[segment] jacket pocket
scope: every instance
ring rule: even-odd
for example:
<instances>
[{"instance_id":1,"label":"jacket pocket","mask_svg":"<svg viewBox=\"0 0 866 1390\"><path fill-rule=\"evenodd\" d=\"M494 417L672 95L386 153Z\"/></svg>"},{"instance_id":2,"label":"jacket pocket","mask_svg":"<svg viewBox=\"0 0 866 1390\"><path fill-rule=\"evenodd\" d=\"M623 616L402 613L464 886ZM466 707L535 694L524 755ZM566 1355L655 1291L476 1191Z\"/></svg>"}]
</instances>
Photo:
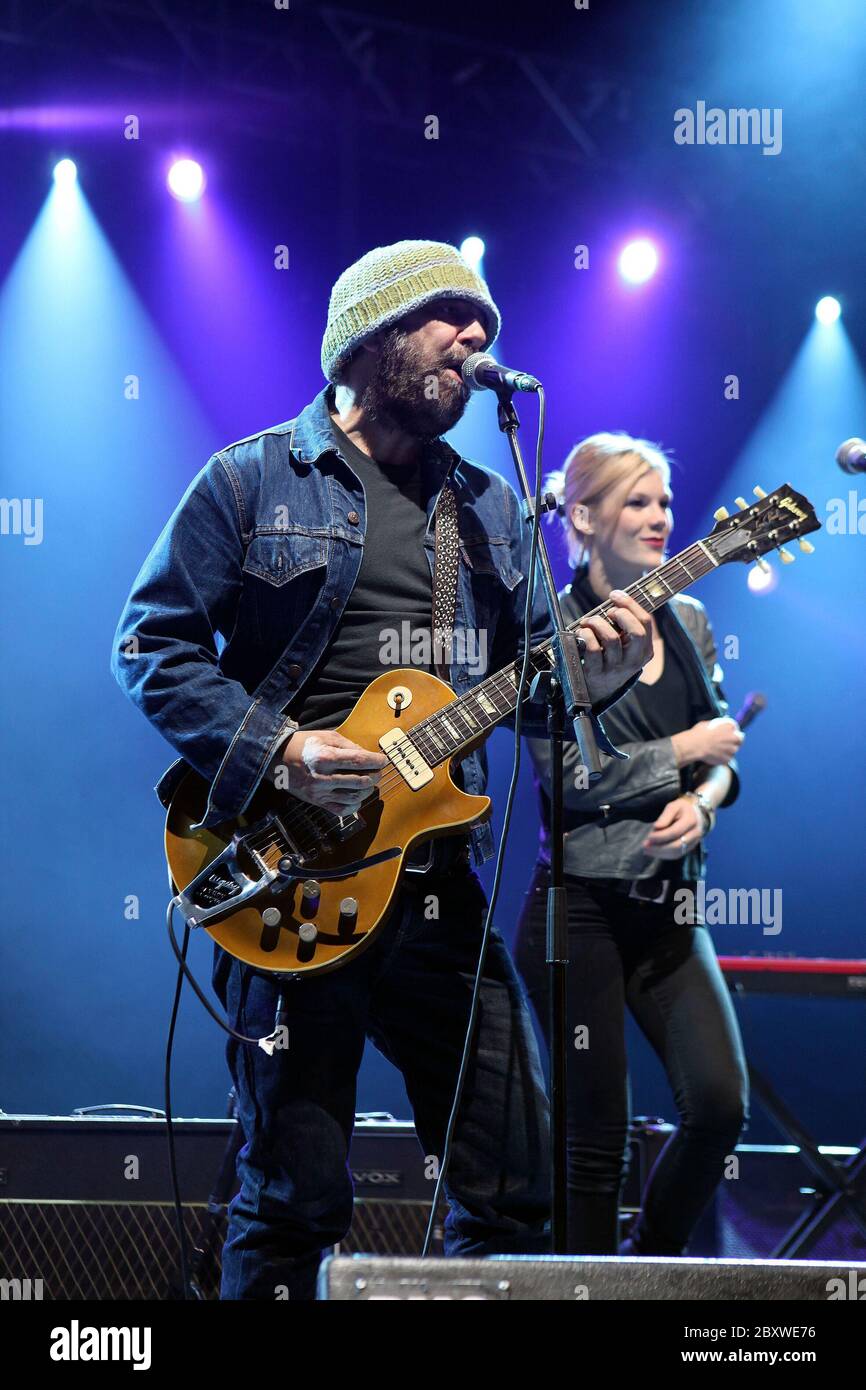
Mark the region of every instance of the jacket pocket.
<instances>
[{"instance_id":1,"label":"jacket pocket","mask_svg":"<svg viewBox=\"0 0 866 1390\"><path fill-rule=\"evenodd\" d=\"M496 540L483 536L471 537L461 538L461 552L473 581L476 576L480 579L489 576L496 577L508 590L513 590L524 577L521 571L515 568L512 562L510 545L507 540Z\"/></svg>"},{"instance_id":2,"label":"jacket pocket","mask_svg":"<svg viewBox=\"0 0 866 1390\"><path fill-rule=\"evenodd\" d=\"M328 553L326 537L299 532L264 533L255 535L249 544L243 567L245 573L255 576L275 587L281 587L301 574L326 564Z\"/></svg>"},{"instance_id":3,"label":"jacket pocket","mask_svg":"<svg viewBox=\"0 0 866 1390\"><path fill-rule=\"evenodd\" d=\"M294 639L305 621L316 613L329 562L329 541L325 536L296 531L276 533L272 532L256 534L249 544L243 567L244 581L239 628L250 632L255 650L255 672L268 670L279 657L288 642Z\"/></svg>"}]
</instances>

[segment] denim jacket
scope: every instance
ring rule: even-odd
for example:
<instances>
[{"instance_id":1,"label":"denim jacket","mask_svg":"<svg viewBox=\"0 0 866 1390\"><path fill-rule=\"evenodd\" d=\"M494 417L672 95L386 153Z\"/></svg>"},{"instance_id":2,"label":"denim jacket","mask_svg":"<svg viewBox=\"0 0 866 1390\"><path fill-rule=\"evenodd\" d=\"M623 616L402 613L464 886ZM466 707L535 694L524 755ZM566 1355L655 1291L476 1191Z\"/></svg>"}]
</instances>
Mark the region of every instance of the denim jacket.
<instances>
[{"instance_id":1,"label":"denim jacket","mask_svg":"<svg viewBox=\"0 0 866 1390\"><path fill-rule=\"evenodd\" d=\"M333 388L327 386L296 418L217 451L190 484L136 577L115 634L111 665L118 684L180 755L158 782L156 792L164 806L187 768L194 768L210 785L206 811L197 828L207 828L242 815L285 736L298 726L289 713L339 622L361 566L367 505L363 485L337 449L328 412ZM481 673L465 659L472 647L456 642L450 680L458 696L522 654L525 589L530 537L515 490L496 473L461 457L441 439L435 447L443 478L449 473L456 490L461 545L455 626L487 636L487 664ZM466 755L460 765L465 792L482 794L488 777L484 744ZM536 584L532 617L532 645L550 634L547 609L540 583ZM489 823L471 829L474 862L482 864L494 851ZM544 734L543 712L524 707L522 727L527 734ZM425 549L433 574L435 494L429 501ZM595 722L602 748L615 753ZM594 716L613 701L595 706Z\"/></svg>"}]
</instances>

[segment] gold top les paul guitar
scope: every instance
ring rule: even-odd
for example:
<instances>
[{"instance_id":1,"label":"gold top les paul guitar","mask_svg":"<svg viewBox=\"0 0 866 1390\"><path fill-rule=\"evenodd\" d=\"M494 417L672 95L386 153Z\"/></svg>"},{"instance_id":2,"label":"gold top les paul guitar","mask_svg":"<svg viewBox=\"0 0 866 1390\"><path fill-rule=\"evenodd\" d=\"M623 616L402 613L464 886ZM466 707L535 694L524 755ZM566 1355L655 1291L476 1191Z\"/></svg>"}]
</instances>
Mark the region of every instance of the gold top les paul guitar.
<instances>
[{"instance_id":1,"label":"gold top les paul guitar","mask_svg":"<svg viewBox=\"0 0 866 1390\"><path fill-rule=\"evenodd\" d=\"M516 709L520 666L515 662L458 697L448 685L422 670L395 668L372 681L338 731L363 748L383 751L389 761L376 788L353 815L341 817L296 798L267 782L260 784L243 817L209 829L192 830L205 813L208 784L192 770L181 780L168 807L165 840L169 868L177 893L174 902L190 927L202 927L230 954L259 969L294 975L332 970L370 944L394 900L407 851L420 842L456 832L490 816L490 798L463 793L452 780L450 766ZM811 504L785 484L748 507L740 497L734 516L719 508L713 532L628 587L628 592L650 612L708 572L732 560L752 561L796 538L805 552L813 548L802 537L820 527ZM550 640L532 648L527 693L534 674L554 664ZM608 602L590 611L604 615Z\"/></svg>"}]
</instances>

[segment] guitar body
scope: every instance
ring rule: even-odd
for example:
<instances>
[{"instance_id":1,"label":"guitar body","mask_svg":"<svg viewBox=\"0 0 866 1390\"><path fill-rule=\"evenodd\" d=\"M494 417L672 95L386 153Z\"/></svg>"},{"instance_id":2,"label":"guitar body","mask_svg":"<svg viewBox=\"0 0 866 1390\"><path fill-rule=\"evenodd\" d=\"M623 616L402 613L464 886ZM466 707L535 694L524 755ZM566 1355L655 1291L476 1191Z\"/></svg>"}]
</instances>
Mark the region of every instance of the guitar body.
<instances>
[{"instance_id":1,"label":"guitar body","mask_svg":"<svg viewBox=\"0 0 866 1390\"><path fill-rule=\"evenodd\" d=\"M217 943L235 957L258 969L288 974L324 973L342 964L371 943L393 905L407 852L417 843L452 833L490 816L490 797L465 794L452 780L449 759L424 771L429 780L413 788L395 766L385 766L380 775L379 795L365 802L342 840L325 832L339 821L267 783L261 784L243 816L235 822L192 831L205 813L208 784L192 770L183 778L170 802L166 818L165 849L173 884L182 891L231 844L237 832L242 836L272 812L305 852L297 881L264 887L253 902L231 911L229 904L218 921L201 923ZM363 748L380 752L379 739L396 729L410 733L413 726L458 698L449 686L426 672L399 668L374 679L338 731ZM317 874L337 870L385 851L398 851L393 856L341 878L319 880ZM262 838L261 862L275 869L285 847L270 844L271 834ZM303 883L318 883L318 895L304 895ZM394 697L403 692L402 706Z\"/></svg>"}]
</instances>

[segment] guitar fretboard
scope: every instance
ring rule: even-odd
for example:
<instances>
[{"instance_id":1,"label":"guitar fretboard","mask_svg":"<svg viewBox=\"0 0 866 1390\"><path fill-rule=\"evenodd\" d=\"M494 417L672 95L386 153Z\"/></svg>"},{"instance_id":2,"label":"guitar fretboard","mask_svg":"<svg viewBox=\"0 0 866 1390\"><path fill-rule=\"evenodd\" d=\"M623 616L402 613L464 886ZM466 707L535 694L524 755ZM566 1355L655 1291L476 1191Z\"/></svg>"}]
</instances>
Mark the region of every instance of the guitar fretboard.
<instances>
[{"instance_id":1,"label":"guitar fretboard","mask_svg":"<svg viewBox=\"0 0 866 1390\"><path fill-rule=\"evenodd\" d=\"M430 766L438 765L467 747L516 710L521 661L512 663L407 731L407 736ZM647 612L652 612L721 563L713 554L710 539L696 543L625 589ZM546 639L531 650L524 699L528 698L529 690L536 673L553 668L554 658L551 639ZM605 615L615 604L608 599L568 626L568 631L574 631L588 616Z\"/></svg>"}]
</instances>

